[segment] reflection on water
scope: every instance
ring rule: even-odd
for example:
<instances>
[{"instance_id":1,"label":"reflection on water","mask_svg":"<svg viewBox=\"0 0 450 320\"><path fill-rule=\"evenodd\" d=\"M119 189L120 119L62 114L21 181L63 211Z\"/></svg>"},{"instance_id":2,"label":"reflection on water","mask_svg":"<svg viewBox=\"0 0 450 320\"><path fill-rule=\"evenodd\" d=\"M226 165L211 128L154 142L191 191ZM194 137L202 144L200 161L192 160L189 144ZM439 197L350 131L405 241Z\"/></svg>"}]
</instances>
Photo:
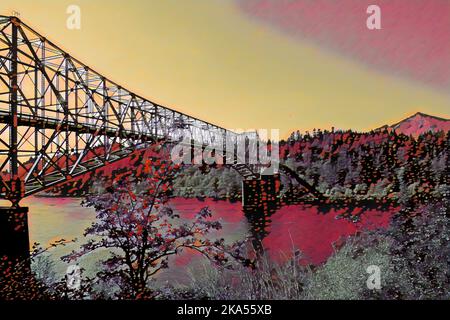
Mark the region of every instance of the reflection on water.
<instances>
[{"instance_id":1,"label":"reflection on water","mask_svg":"<svg viewBox=\"0 0 450 320\"><path fill-rule=\"evenodd\" d=\"M270 225L272 221L270 218L277 210L277 203L265 203L265 206L261 206L256 208L249 206L244 208L245 216L248 222L252 240L252 244L258 256L264 251L263 240L270 234L269 229Z\"/></svg>"},{"instance_id":2,"label":"reflection on water","mask_svg":"<svg viewBox=\"0 0 450 320\"><path fill-rule=\"evenodd\" d=\"M334 244L338 241L364 230L373 230L379 228L388 228L392 214L399 210L396 205L388 203L378 203L371 201L364 201L357 204L353 203L341 203L325 204L327 203L285 205L280 208L274 203L268 203L258 209L245 208L245 216L249 223L249 227L253 240L253 245L257 252L267 251L271 259L280 262L286 261L295 251L300 250L305 264L319 264L325 261L334 251Z\"/></svg>"},{"instance_id":3,"label":"reflection on water","mask_svg":"<svg viewBox=\"0 0 450 320\"><path fill-rule=\"evenodd\" d=\"M264 248L268 250L271 257L278 261L284 261L298 248L301 252L305 263L319 264L326 261L329 256L333 254L334 250L333 244L360 231L388 227L392 214L398 211L398 207L381 208L377 206L369 207L371 206L362 207L357 210L354 208L338 208L331 206L301 204L297 205L284 206L271 215L269 226L267 230L268 234L262 241ZM357 222L353 222L348 219L341 218L352 213L357 213L361 217Z\"/></svg>"}]
</instances>

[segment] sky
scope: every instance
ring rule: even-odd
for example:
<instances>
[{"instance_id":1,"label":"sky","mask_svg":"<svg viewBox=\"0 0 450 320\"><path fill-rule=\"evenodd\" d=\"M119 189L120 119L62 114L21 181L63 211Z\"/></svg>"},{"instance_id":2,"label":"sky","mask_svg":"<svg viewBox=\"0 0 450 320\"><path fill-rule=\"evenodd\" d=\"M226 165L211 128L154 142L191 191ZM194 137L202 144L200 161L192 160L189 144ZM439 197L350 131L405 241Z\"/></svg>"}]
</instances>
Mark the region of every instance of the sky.
<instances>
[{"instance_id":1,"label":"sky","mask_svg":"<svg viewBox=\"0 0 450 320\"><path fill-rule=\"evenodd\" d=\"M18 11L23 21L86 64L124 87L158 103L230 129L280 129L280 136L285 137L293 130L305 131L314 128L332 128L367 130L398 121L418 111L450 119L450 0L314 0L159 0L126 0L1 0L0 15L10 15L13 10ZM381 9L381 30L370 30L365 26L368 15L366 9L369 4L377 4ZM78 5L81 10L81 30L71 30L66 27L68 5Z\"/></svg>"}]
</instances>

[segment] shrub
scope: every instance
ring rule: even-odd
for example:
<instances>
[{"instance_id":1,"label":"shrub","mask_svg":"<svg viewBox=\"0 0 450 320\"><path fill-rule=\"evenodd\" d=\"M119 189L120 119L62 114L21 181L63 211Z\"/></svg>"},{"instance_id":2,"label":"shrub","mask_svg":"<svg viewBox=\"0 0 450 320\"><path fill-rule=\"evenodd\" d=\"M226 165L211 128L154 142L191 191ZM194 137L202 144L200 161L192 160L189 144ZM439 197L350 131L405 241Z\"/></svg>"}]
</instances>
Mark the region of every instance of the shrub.
<instances>
[{"instance_id":1,"label":"shrub","mask_svg":"<svg viewBox=\"0 0 450 320\"><path fill-rule=\"evenodd\" d=\"M339 299L352 300L361 299L366 296L369 290L366 283L368 277L367 268L372 265L380 267L382 283L386 278L392 277L389 266L390 262L389 249L389 241L383 238L379 239L378 233L364 235L354 238L349 238L345 245L331 256L325 264L321 266L313 273L309 279L306 291L306 299L322 300Z\"/></svg>"}]
</instances>

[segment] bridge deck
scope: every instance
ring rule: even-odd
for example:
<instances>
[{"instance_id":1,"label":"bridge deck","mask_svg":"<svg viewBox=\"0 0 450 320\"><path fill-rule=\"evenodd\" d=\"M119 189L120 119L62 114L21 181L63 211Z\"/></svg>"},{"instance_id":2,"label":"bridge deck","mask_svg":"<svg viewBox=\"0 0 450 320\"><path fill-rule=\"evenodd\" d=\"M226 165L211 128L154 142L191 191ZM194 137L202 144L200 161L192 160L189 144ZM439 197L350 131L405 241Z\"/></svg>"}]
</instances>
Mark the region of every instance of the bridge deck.
<instances>
[{"instance_id":1,"label":"bridge deck","mask_svg":"<svg viewBox=\"0 0 450 320\"><path fill-rule=\"evenodd\" d=\"M136 130L129 130L122 128L119 126L103 126L102 123L100 125L78 122L72 120L60 118L62 119L37 116L29 114L18 113L17 116L18 122L18 126L31 127L38 129L50 129L57 130L64 132L64 131L77 132L81 134L94 134L111 137L119 137L124 139L141 140L147 141L166 137L162 134L157 135L153 133L140 132L136 132ZM0 123L8 124L11 123L11 115L8 111L0 110Z\"/></svg>"}]
</instances>

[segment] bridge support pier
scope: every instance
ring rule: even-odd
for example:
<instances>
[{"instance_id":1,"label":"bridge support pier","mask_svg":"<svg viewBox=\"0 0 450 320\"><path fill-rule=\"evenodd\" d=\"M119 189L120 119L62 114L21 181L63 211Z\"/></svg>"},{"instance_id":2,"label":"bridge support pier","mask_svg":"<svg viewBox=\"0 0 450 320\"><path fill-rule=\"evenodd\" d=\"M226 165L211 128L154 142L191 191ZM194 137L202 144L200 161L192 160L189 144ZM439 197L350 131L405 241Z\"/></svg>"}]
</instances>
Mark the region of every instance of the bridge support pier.
<instances>
[{"instance_id":1,"label":"bridge support pier","mask_svg":"<svg viewBox=\"0 0 450 320\"><path fill-rule=\"evenodd\" d=\"M245 215L250 225L253 239L253 246L256 251L257 255L259 255L263 253L262 241L268 233L268 229L270 221L269 217L279 208L280 202L279 196L281 183L280 182L280 176L276 174L274 175L265 175L258 179L244 180L242 188L242 204Z\"/></svg>"},{"instance_id":2,"label":"bridge support pier","mask_svg":"<svg viewBox=\"0 0 450 320\"><path fill-rule=\"evenodd\" d=\"M0 258L2 262L6 261L14 263L16 262L21 263L25 270L30 270L30 253L28 227L28 207L0 207Z\"/></svg>"},{"instance_id":3,"label":"bridge support pier","mask_svg":"<svg viewBox=\"0 0 450 320\"><path fill-rule=\"evenodd\" d=\"M253 208L266 207L277 207L279 204L279 198L281 182L280 181L280 174L275 174L273 175L264 175L259 179L244 180L242 188L242 203L243 207L249 209Z\"/></svg>"}]
</instances>

